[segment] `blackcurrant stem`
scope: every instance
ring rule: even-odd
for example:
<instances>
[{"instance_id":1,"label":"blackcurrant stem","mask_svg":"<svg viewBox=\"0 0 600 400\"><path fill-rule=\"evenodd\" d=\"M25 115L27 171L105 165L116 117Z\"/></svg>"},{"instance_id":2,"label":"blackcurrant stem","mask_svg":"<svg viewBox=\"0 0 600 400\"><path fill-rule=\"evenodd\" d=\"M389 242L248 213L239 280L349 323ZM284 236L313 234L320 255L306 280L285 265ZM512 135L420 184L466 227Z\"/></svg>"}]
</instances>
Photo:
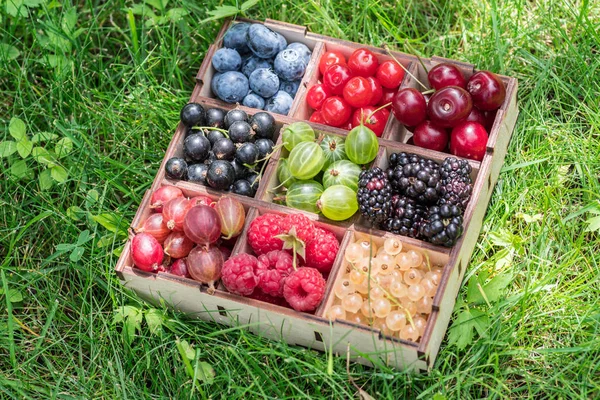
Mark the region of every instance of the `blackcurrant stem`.
<instances>
[{"instance_id":1,"label":"blackcurrant stem","mask_svg":"<svg viewBox=\"0 0 600 400\"><path fill-rule=\"evenodd\" d=\"M286 180L282 182L277 186L271 189L272 190L276 190L278 189L291 179L293 179L293 177L291 176L286 179Z\"/></svg>"},{"instance_id":2,"label":"blackcurrant stem","mask_svg":"<svg viewBox=\"0 0 600 400\"><path fill-rule=\"evenodd\" d=\"M229 138L228 131L224 129L215 127L209 127L203 126L197 127L199 126L195 126L192 128L200 129L213 130L218 131L224 133L227 138Z\"/></svg>"},{"instance_id":3,"label":"blackcurrant stem","mask_svg":"<svg viewBox=\"0 0 600 400\"><path fill-rule=\"evenodd\" d=\"M376 109L370 113L366 120L368 121L375 113L393 104L391 103L393 102L389 102L389 103L383 105Z\"/></svg>"},{"instance_id":4,"label":"blackcurrant stem","mask_svg":"<svg viewBox=\"0 0 600 400\"><path fill-rule=\"evenodd\" d=\"M427 91L427 87L414 76L410 71L403 66L391 52L388 45L386 44L385 43L384 48L387 52L397 63L401 68L419 84Z\"/></svg>"}]
</instances>

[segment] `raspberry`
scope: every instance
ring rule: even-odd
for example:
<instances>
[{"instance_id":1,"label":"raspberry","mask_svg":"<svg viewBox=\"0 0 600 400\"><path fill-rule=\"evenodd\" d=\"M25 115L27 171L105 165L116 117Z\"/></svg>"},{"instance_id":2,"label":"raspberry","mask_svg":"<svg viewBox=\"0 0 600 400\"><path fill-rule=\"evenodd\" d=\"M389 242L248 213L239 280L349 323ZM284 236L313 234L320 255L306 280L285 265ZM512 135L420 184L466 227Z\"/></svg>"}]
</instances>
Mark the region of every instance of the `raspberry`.
<instances>
[{"instance_id":1,"label":"raspberry","mask_svg":"<svg viewBox=\"0 0 600 400\"><path fill-rule=\"evenodd\" d=\"M248 231L247 239L255 254L260 255L276 250L281 250L283 247L283 242L274 236L281 234L281 224L283 219L280 215L274 214L264 214L253 220Z\"/></svg>"},{"instance_id":2,"label":"raspberry","mask_svg":"<svg viewBox=\"0 0 600 400\"><path fill-rule=\"evenodd\" d=\"M317 269L324 274L329 273L333 265L339 249L339 242L333 233L320 228L315 228L316 233L315 238L306 245L305 252L305 256L306 265Z\"/></svg>"},{"instance_id":3,"label":"raspberry","mask_svg":"<svg viewBox=\"0 0 600 400\"><path fill-rule=\"evenodd\" d=\"M285 280L284 284L283 293L285 300L297 311L312 311L316 309L321 302L323 298L325 290L326 282L322 275L316 268L304 267L298 269L290 274Z\"/></svg>"},{"instance_id":4,"label":"raspberry","mask_svg":"<svg viewBox=\"0 0 600 400\"><path fill-rule=\"evenodd\" d=\"M311 241L315 236L315 227L313 223L310 219L305 216L301 214L289 214L282 220L281 225L282 233L288 233L294 226L296 233L296 237L304 242L305 245Z\"/></svg>"},{"instance_id":5,"label":"raspberry","mask_svg":"<svg viewBox=\"0 0 600 400\"><path fill-rule=\"evenodd\" d=\"M258 256L257 274L259 277L258 287L266 294L272 296L279 297L283 297L283 288L284 280L293 270L293 256L284 251L270 251L272 252Z\"/></svg>"},{"instance_id":6,"label":"raspberry","mask_svg":"<svg viewBox=\"0 0 600 400\"><path fill-rule=\"evenodd\" d=\"M240 295L247 296L253 293L258 284L259 279L255 272L258 264L258 259L252 255L246 254L239 254L229 258L224 264L222 270L222 282L228 290L229 292Z\"/></svg>"}]
</instances>

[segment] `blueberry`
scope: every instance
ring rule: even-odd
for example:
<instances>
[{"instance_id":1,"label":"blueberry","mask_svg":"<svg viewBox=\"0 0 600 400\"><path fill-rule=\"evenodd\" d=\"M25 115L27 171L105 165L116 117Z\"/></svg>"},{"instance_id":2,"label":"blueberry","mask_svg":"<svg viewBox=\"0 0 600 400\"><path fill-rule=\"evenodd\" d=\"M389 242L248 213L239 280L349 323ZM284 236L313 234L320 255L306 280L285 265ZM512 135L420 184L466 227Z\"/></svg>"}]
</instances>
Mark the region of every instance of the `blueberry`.
<instances>
[{"instance_id":1,"label":"blueberry","mask_svg":"<svg viewBox=\"0 0 600 400\"><path fill-rule=\"evenodd\" d=\"M293 42L295 43L290 43L287 47L287 49L292 49L297 51L303 59L304 60L306 65L308 65L311 57L311 51L305 44L298 42Z\"/></svg>"},{"instance_id":2,"label":"blueberry","mask_svg":"<svg viewBox=\"0 0 600 400\"><path fill-rule=\"evenodd\" d=\"M231 163L234 169L235 173L235 180L237 180L245 178L248 174L249 173L249 169L237 160L235 158Z\"/></svg>"},{"instance_id":3,"label":"blueberry","mask_svg":"<svg viewBox=\"0 0 600 400\"><path fill-rule=\"evenodd\" d=\"M251 92L243 99L242 104L243 105L247 107L254 108L263 109L266 103L265 99L255 93Z\"/></svg>"},{"instance_id":4,"label":"blueberry","mask_svg":"<svg viewBox=\"0 0 600 400\"><path fill-rule=\"evenodd\" d=\"M230 140L236 143L241 143L248 142L253 134L251 126L247 122L243 121L236 121L230 125L228 132Z\"/></svg>"},{"instance_id":5,"label":"blueberry","mask_svg":"<svg viewBox=\"0 0 600 400\"><path fill-rule=\"evenodd\" d=\"M277 54L274 63L274 69L276 74L281 78L288 81L292 81L300 79L304 74L306 67L304 60L297 50L287 49Z\"/></svg>"},{"instance_id":6,"label":"blueberry","mask_svg":"<svg viewBox=\"0 0 600 400\"><path fill-rule=\"evenodd\" d=\"M217 96L217 83L218 83L220 78L223 74L218 72L214 74L211 81L211 90L214 95Z\"/></svg>"},{"instance_id":7,"label":"blueberry","mask_svg":"<svg viewBox=\"0 0 600 400\"><path fill-rule=\"evenodd\" d=\"M188 166L186 162L183 158L175 157L171 157L167 162L165 166L165 172L167 176L172 179L185 179L186 174L188 169Z\"/></svg>"},{"instance_id":8,"label":"blueberry","mask_svg":"<svg viewBox=\"0 0 600 400\"><path fill-rule=\"evenodd\" d=\"M201 163L199 164L194 164L189 166L188 170L188 174L187 181L199 183L205 185L206 183L206 177L209 166L205 164Z\"/></svg>"},{"instance_id":9,"label":"blueberry","mask_svg":"<svg viewBox=\"0 0 600 400\"><path fill-rule=\"evenodd\" d=\"M236 151L236 147L234 143L230 139L226 138L223 138L216 141L213 146L213 151L217 159L229 160L230 162L234 158Z\"/></svg>"},{"instance_id":10,"label":"blueberry","mask_svg":"<svg viewBox=\"0 0 600 400\"><path fill-rule=\"evenodd\" d=\"M212 64L215 69L220 72L235 71L240 70L242 63L241 57L237 51L233 49L227 48L221 48L215 52L212 58Z\"/></svg>"},{"instance_id":11,"label":"blueberry","mask_svg":"<svg viewBox=\"0 0 600 400\"><path fill-rule=\"evenodd\" d=\"M239 103L249 93L249 82L245 75L236 71L229 71L224 73L220 76L216 85L216 95L222 100L229 103Z\"/></svg>"},{"instance_id":12,"label":"blueberry","mask_svg":"<svg viewBox=\"0 0 600 400\"><path fill-rule=\"evenodd\" d=\"M293 100L291 96L287 93L283 91L278 91L275 95L268 100L264 110L284 115L287 115L291 107Z\"/></svg>"},{"instance_id":13,"label":"blueberry","mask_svg":"<svg viewBox=\"0 0 600 400\"><path fill-rule=\"evenodd\" d=\"M187 103L182 109L180 113L180 118L182 123L187 127L191 127L197 125L203 125L205 118L205 111L201 104L195 103Z\"/></svg>"},{"instance_id":14,"label":"blueberry","mask_svg":"<svg viewBox=\"0 0 600 400\"><path fill-rule=\"evenodd\" d=\"M249 28L247 34L247 42L248 46L255 56L262 58L272 58L280 51L281 43L281 35L261 24L252 24Z\"/></svg>"},{"instance_id":15,"label":"blueberry","mask_svg":"<svg viewBox=\"0 0 600 400\"><path fill-rule=\"evenodd\" d=\"M216 189L224 190L229 188L233 184L235 177L235 172L230 162L222 160L215 160L209 167L206 177L207 183L212 187Z\"/></svg>"},{"instance_id":16,"label":"blueberry","mask_svg":"<svg viewBox=\"0 0 600 400\"><path fill-rule=\"evenodd\" d=\"M200 162L205 160L209 155L210 147L210 143L208 139L202 134L193 134L184 139L183 151L186 157L192 160Z\"/></svg>"},{"instance_id":17,"label":"blueberry","mask_svg":"<svg viewBox=\"0 0 600 400\"><path fill-rule=\"evenodd\" d=\"M279 90L281 90L287 92L293 98L296 94L301 82L301 80L291 81L287 81L282 79L281 81L280 79L280 85Z\"/></svg>"},{"instance_id":18,"label":"blueberry","mask_svg":"<svg viewBox=\"0 0 600 400\"><path fill-rule=\"evenodd\" d=\"M235 181L231 189L232 192L241 195L251 197L255 196L255 192L251 186L249 182L243 179L242 179Z\"/></svg>"},{"instance_id":19,"label":"blueberry","mask_svg":"<svg viewBox=\"0 0 600 400\"><path fill-rule=\"evenodd\" d=\"M273 69L273 59L265 59L257 57L252 55L243 62L241 69L242 73L249 78L253 71L259 68L268 68Z\"/></svg>"},{"instance_id":20,"label":"blueberry","mask_svg":"<svg viewBox=\"0 0 600 400\"><path fill-rule=\"evenodd\" d=\"M224 118L226 113L223 109L217 108L211 108L206 111L206 122L207 126L222 128L224 127Z\"/></svg>"},{"instance_id":21,"label":"blueberry","mask_svg":"<svg viewBox=\"0 0 600 400\"><path fill-rule=\"evenodd\" d=\"M256 140L255 144L258 149L259 153L258 159L263 159L273 152L273 150L274 144L272 140L262 138L264 139L260 139Z\"/></svg>"},{"instance_id":22,"label":"blueberry","mask_svg":"<svg viewBox=\"0 0 600 400\"><path fill-rule=\"evenodd\" d=\"M253 71L249 79L249 83L250 87L253 91L259 95L264 98L269 98L276 94L279 89L279 78L275 73L268 69L260 68Z\"/></svg>"},{"instance_id":23,"label":"blueberry","mask_svg":"<svg viewBox=\"0 0 600 400\"><path fill-rule=\"evenodd\" d=\"M236 108L227 112L227 113L224 118L224 125L226 129L230 129L229 128L234 122L239 121L247 122L249 118L246 112L237 108Z\"/></svg>"},{"instance_id":24,"label":"blueberry","mask_svg":"<svg viewBox=\"0 0 600 400\"><path fill-rule=\"evenodd\" d=\"M250 123L252 129L255 133L258 138L272 139L275 131L275 121L274 117L270 114L266 112L259 112L254 114L249 123Z\"/></svg>"},{"instance_id":25,"label":"blueberry","mask_svg":"<svg viewBox=\"0 0 600 400\"><path fill-rule=\"evenodd\" d=\"M277 32L275 32L277 36L278 42L278 52L280 52L286 49L287 45L287 41L284 36Z\"/></svg>"},{"instance_id":26,"label":"blueberry","mask_svg":"<svg viewBox=\"0 0 600 400\"><path fill-rule=\"evenodd\" d=\"M246 37L250 24L246 23L238 23L231 26L227 31L223 37L223 43L224 47L230 48L234 49L238 51L240 55L250 52L250 48L249 50Z\"/></svg>"},{"instance_id":27,"label":"blueberry","mask_svg":"<svg viewBox=\"0 0 600 400\"><path fill-rule=\"evenodd\" d=\"M235 158L242 164L251 165L256 163L258 159L259 155L259 150L257 146L253 143L243 143L237 150L235 154Z\"/></svg>"}]
</instances>

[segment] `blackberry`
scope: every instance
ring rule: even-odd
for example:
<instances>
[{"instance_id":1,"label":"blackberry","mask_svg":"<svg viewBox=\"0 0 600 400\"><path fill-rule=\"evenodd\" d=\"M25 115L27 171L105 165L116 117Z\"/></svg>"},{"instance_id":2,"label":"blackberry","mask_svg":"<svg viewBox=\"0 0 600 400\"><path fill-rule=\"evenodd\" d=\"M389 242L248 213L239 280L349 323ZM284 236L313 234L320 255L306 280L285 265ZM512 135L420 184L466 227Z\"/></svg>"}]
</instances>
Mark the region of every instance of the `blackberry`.
<instances>
[{"instance_id":1,"label":"blackberry","mask_svg":"<svg viewBox=\"0 0 600 400\"><path fill-rule=\"evenodd\" d=\"M435 161L423 158L415 154L409 153L399 153L390 156L390 165L395 165L394 167L387 170L387 177L395 193L408 196L424 204L433 204L438 201L441 188L441 178L439 170L439 166Z\"/></svg>"},{"instance_id":2,"label":"blackberry","mask_svg":"<svg viewBox=\"0 0 600 400\"><path fill-rule=\"evenodd\" d=\"M463 233L463 224L462 211L459 206L446 204L439 206L434 206L430 207L428 217L421 227L421 234L430 242L434 244L449 247L454 245Z\"/></svg>"},{"instance_id":3,"label":"blackberry","mask_svg":"<svg viewBox=\"0 0 600 400\"><path fill-rule=\"evenodd\" d=\"M472 180L470 176L472 169L467 160L459 160L453 157L449 157L445 159L440 168L440 173L442 181L439 204L457 205L463 210L465 209L472 193Z\"/></svg>"},{"instance_id":4,"label":"blackberry","mask_svg":"<svg viewBox=\"0 0 600 400\"><path fill-rule=\"evenodd\" d=\"M373 224L380 224L388 218L391 208L391 200L392 194L390 186L385 174L380 168L377 167L372 169L361 172L359 179L357 197L360 213Z\"/></svg>"},{"instance_id":5,"label":"blackberry","mask_svg":"<svg viewBox=\"0 0 600 400\"><path fill-rule=\"evenodd\" d=\"M391 210L389 216L381 225L382 229L392 233L415 238L420 237L420 228L427 214L427 208L419 204L413 199L400 195L393 195L391 201Z\"/></svg>"}]
</instances>

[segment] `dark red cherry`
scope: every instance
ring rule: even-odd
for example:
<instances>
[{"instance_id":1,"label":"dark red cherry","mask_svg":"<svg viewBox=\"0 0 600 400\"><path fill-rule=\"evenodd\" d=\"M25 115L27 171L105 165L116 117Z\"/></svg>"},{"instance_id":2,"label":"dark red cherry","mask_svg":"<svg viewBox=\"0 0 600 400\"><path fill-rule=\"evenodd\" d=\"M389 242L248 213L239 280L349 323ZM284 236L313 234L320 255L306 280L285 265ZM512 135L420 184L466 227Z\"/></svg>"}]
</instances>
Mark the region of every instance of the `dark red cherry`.
<instances>
[{"instance_id":1,"label":"dark red cherry","mask_svg":"<svg viewBox=\"0 0 600 400\"><path fill-rule=\"evenodd\" d=\"M479 71L470 78L467 84L467 90L471 95L473 100L473 104L478 108L485 111L494 110L500 107L505 99L506 91L503 83L497 75L489 71Z\"/></svg>"},{"instance_id":2,"label":"dark red cherry","mask_svg":"<svg viewBox=\"0 0 600 400\"><path fill-rule=\"evenodd\" d=\"M457 86L462 88L466 88L466 82L462 73L455 65L447 63L443 63L437 65L430 70L428 74L428 77L431 87L438 90L448 86Z\"/></svg>"},{"instance_id":3,"label":"dark red cherry","mask_svg":"<svg viewBox=\"0 0 600 400\"><path fill-rule=\"evenodd\" d=\"M436 91L431 97L428 103L427 109L427 113L431 121L437 125L443 127L453 127L466 118L472 110L473 103L470 95L465 89L455 86L449 86Z\"/></svg>"},{"instance_id":4,"label":"dark red cherry","mask_svg":"<svg viewBox=\"0 0 600 400\"><path fill-rule=\"evenodd\" d=\"M413 88L406 88L397 92L392 101L392 112L399 122L407 126L415 126L422 122L427 117L427 108L426 101L422 93Z\"/></svg>"},{"instance_id":5,"label":"dark red cherry","mask_svg":"<svg viewBox=\"0 0 600 400\"><path fill-rule=\"evenodd\" d=\"M433 123L431 121L425 120L414 129L413 141L416 146L439 151L445 151L449 138L448 134L444 128L437 126Z\"/></svg>"},{"instance_id":6,"label":"dark red cherry","mask_svg":"<svg viewBox=\"0 0 600 400\"><path fill-rule=\"evenodd\" d=\"M481 111L475 107L473 107L469 115L467 116L466 121L477 122L484 126L487 131L486 122L487 122L485 114Z\"/></svg>"},{"instance_id":7,"label":"dark red cherry","mask_svg":"<svg viewBox=\"0 0 600 400\"><path fill-rule=\"evenodd\" d=\"M454 127L451 133L450 146L451 153L457 156L468 158L481 161L485 155L488 136L484 126L476 122L465 121Z\"/></svg>"}]
</instances>

